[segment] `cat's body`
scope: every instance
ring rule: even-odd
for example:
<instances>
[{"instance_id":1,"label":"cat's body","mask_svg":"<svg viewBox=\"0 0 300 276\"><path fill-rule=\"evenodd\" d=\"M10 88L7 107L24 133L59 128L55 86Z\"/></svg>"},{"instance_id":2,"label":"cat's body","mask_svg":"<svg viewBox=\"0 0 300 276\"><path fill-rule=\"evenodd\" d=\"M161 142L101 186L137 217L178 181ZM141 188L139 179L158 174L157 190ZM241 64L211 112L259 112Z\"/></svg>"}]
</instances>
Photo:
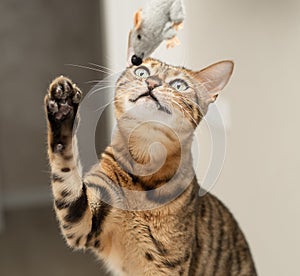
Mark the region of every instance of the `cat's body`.
<instances>
[{"instance_id":1,"label":"cat's body","mask_svg":"<svg viewBox=\"0 0 300 276\"><path fill-rule=\"evenodd\" d=\"M194 174L190 152L194 129L206 112L208 104L214 100L219 92L227 82L232 70L232 64L217 64L197 73L181 68L172 67L148 58L141 67L131 67L123 73L116 86L116 102L115 106L118 128L110 146L105 150L100 161L82 180L78 173L72 149L72 129L81 93L67 78L60 77L51 84L46 100L49 128L49 146L48 150L52 174L52 185L55 202L55 208L62 232L71 247L80 249L91 248L115 275L256 275L255 269L247 243L235 220L223 204L209 193L202 197L198 196L200 189ZM148 150L154 142L159 142L166 148L166 156L159 147ZM201 86L208 84L200 94L195 93L200 89L197 83L201 79ZM152 170L163 158L164 162L158 169ZM167 189L162 189L169 183L173 184ZM138 196L131 191L139 191ZM206 83L205 78L211 79ZM189 109L182 108L189 105ZM215 79L211 80L212 74Z\"/></svg>"}]
</instances>

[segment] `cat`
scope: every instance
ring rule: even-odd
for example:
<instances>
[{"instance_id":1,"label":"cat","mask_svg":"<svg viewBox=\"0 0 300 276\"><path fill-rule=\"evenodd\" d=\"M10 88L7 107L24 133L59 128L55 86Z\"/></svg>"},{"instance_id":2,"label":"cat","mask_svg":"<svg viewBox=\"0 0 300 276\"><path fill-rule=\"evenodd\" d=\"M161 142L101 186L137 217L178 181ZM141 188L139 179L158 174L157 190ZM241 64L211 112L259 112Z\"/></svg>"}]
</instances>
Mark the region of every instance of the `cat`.
<instances>
[{"instance_id":1,"label":"cat","mask_svg":"<svg viewBox=\"0 0 300 276\"><path fill-rule=\"evenodd\" d=\"M90 249L104 262L108 270L114 275L205 275L248 275L255 276L256 272L249 247L240 228L230 212L217 198L208 192L204 196L198 197L200 187L197 182L192 164L191 147L194 131L207 112L209 104L214 102L229 80L233 70L233 62L223 61L196 72L180 67L171 66L148 57L141 65L128 67L122 74L115 85L115 113L117 121L117 129L111 143L103 153L100 160L85 177L81 177L77 170L72 131L82 95L80 89L69 79L62 76L55 79L51 84L45 99L45 106L48 125L48 152L51 169L51 178L54 201L54 206L61 230L68 245L76 249Z\"/></svg>"}]
</instances>

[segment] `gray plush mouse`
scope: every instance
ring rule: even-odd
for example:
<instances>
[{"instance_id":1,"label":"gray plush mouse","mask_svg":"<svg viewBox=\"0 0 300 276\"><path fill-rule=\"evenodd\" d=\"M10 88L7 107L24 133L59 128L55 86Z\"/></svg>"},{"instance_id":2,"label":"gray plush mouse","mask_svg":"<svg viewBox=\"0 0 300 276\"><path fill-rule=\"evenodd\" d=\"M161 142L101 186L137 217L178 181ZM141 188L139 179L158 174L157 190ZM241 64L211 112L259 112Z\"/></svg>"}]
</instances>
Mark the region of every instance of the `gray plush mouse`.
<instances>
[{"instance_id":1,"label":"gray plush mouse","mask_svg":"<svg viewBox=\"0 0 300 276\"><path fill-rule=\"evenodd\" d=\"M142 63L143 59L147 57L165 40L167 41L167 48L176 46L174 45L180 43L176 36L178 29L182 27L185 14L184 8L182 0L150 0L144 11L141 9L135 13L134 20L134 29L130 31L129 40L129 50L128 57L130 62L134 65L139 65Z\"/></svg>"}]
</instances>

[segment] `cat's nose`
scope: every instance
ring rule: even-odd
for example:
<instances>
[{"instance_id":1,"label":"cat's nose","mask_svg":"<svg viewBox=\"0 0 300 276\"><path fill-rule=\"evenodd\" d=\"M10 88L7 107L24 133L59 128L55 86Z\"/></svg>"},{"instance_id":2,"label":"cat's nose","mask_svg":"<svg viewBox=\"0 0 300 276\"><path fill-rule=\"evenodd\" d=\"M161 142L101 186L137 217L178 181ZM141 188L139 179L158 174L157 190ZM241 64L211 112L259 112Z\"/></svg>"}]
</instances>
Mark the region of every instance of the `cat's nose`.
<instances>
[{"instance_id":1,"label":"cat's nose","mask_svg":"<svg viewBox=\"0 0 300 276\"><path fill-rule=\"evenodd\" d=\"M147 77L146 81L148 88L150 91L156 88L157 87L161 86L162 84L161 80L157 77L153 76L148 78Z\"/></svg>"}]
</instances>

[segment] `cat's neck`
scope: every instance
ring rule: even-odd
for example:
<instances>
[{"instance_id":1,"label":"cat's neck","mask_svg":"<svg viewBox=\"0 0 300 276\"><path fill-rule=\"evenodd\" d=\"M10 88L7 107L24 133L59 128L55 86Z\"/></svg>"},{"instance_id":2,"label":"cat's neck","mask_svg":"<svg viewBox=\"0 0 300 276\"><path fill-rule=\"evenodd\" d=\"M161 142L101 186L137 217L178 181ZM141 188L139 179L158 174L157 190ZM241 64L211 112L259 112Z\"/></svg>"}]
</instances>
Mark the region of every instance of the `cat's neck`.
<instances>
[{"instance_id":1,"label":"cat's neck","mask_svg":"<svg viewBox=\"0 0 300 276\"><path fill-rule=\"evenodd\" d=\"M180 135L160 124L152 122L140 124L138 127L128 124L125 127L119 124L116 130L112 142L112 147L115 157L126 171L144 184L146 189L151 189L156 188L172 179L177 172L183 167L191 173L193 170L191 153L192 135Z\"/></svg>"}]
</instances>

